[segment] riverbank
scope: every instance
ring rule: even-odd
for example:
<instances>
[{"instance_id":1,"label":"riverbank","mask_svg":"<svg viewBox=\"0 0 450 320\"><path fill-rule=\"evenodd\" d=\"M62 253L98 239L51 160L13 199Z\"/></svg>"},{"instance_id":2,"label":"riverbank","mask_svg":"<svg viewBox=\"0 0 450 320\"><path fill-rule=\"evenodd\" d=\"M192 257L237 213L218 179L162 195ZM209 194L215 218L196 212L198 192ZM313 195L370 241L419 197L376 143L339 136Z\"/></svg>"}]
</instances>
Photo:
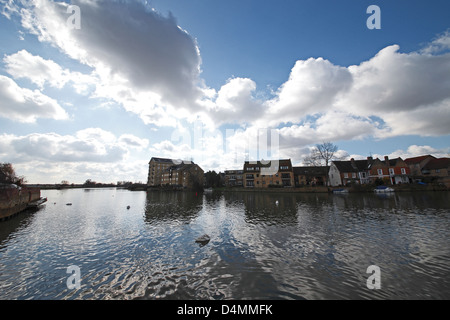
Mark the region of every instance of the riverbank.
<instances>
[{"instance_id":1,"label":"riverbank","mask_svg":"<svg viewBox=\"0 0 450 320\"><path fill-rule=\"evenodd\" d=\"M233 187L220 187L208 189L208 191L212 190L214 192L239 192L274 193L332 193L337 190L344 190L349 193L373 193L376 186L374 185L356 185L349 187L337 187L315 186L294 187L276 188L255 188ZM431 184L424 185L414 184L404 184L402 185L398 185L388 186L396 192L417 192L440 191L450 191L445 185ZM134 191L162 192L167 191L185 191L181 188L169 188L165 187L161 188L153 187L151 188L142 188L134 189Z\"/></svg>"},{"instance_id":2,"label":"riverbank","mask_svg":"<svg viewBox=\"0 0 450 320\"><path fill-rule=\"evenodd\" d=\"M30 188L24 187L20 188L14 185L4 186L0 189L0 221L6 220L18 214L28 208L32 205L38 204L38 201L41 199L40 194L40 189L36 188Z\"/></svg>"}]
</instances>

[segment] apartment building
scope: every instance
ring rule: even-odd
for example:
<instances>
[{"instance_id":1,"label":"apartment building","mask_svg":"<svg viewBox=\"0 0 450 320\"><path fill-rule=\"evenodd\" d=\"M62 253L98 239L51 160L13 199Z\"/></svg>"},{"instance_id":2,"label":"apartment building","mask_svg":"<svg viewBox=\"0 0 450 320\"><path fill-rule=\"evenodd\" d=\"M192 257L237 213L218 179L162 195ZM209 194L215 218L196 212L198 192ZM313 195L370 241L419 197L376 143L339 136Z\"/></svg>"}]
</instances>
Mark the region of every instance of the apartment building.
<instances>
[{"instance_id":1,"label":"apartment building","mask_svg":"<svg viewBox=\"0 0 450 320\"><path fill-rule=\"evenodd\" d=\"M173 166L181 164L189 164L193 162L189 161L184 161L171 159L163 158L152 157L149 163L149 168L147 186L160 186L161 184L162 173L167 169Z\"/></svg>"},{"instance_id":2,"label":"apartment building","mask_svg":"<svg viewBox=\"0 0 450 320\"><path fill-rule=\"evenodd\" d=\"M189 163L184 163L171 166L167 168L162 172L161 179L161 186L167 186L187 188L201 187L204 183L204 171L198 165L191 162Z\"/></svg>"},{"instance_id":3,"label":"apartment building","mask_svg":"<svg viewBox=\"0 0 450 320\"><path fill-rule=\"evenodd\" d=\"M289 159L284 159L280 160L260 161L245 161L243 169L243 184L245 188L258 188L281 187L294 187L294 175L291 160Z\"/></svg>"}]
</instances>

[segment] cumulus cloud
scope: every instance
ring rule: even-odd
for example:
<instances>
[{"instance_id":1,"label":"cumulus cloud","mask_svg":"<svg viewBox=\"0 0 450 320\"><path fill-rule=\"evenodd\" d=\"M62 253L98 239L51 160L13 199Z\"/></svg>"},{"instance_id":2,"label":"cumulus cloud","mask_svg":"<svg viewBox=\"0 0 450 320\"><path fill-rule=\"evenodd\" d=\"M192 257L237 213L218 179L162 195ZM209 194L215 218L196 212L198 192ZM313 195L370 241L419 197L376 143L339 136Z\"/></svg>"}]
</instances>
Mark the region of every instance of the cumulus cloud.
<instances>
[{"instance_id":1,"label":"cumulus cloud","mask_svg":"<svg viewBox=\"0 0 450 320\"><path fill-rule=\"evenodd\" d=\"M59 105L57 101L43 94L39 91L22 88L13 80L5 76L0 75L0 117L6 118L11 120L28 123L34 122L39 118L48 118L58 120L63 120L68 119L68 115L64 109Z\"/></svg>"},{"instance_id":2,"label":"cumulus cloud","mask_svg":"<svg viewBox=\"0 0 450 320\"><path fill-rule=\"evenodd\" d=\"M431 155L437 158L446 157L450 157L450 147L444 148L436 148L426 145L411 145L405 150L399 149L394 151L388 155L391 158L400 157L403 159L425 155ZM380 155L379 158L384 157Z\"/></svg>"},{"instance_id":3,"label":"cumulus cloud","mask_svg":"<svg viewBox=\"0 0 450 320\"><path fill-rule=\"evenodd\" d=\"M149 140L147 139L142 139L133 135L129 134L124 134L120 136L118 140L120 144L122 144L128 147L136 149L141 150L145 149L149 144Z\"/></svg>"},{"instance_id":4,"label":"cumulus cloud","mask_svg":"<svg viewBox=\"0 0 450 320\"><path fill-rule=\"evenodd\" d=\"M127 92L132 87L134 92L152 92L153 98L147 104L147 108L153 108L152 104L169 105L191 109L202 93L198 87L201 61L197 44L189 34L178 26L173 16L164 17L152 10L139 1L74 0L71 4L79 6L82 13L82 24L80 30L72 30L67 27L67 11L68 3L43 0L41 1L30 1L31 4L22 9L22 25L30 32L38 36L39 40L52 44L74 59L93 68L105 86L111 85L110 91L117 90L119 85ZM123 99L118 101L124 103L128 101Z\"/></svg>"},{"instance_id":5,"label":"cumulus cloud","mask_svg":"<svg viewBox=\"0 0 450 320\"><path fill-rule=\"evenodd\" d=\"M291 71L289 78L279 89L277 93L276 98L268 102L269 109L266 116L272 121L268 121L275 125L280 122L298 122L308 115L322 112L330 110L338 94L342 94L349 88L352 83L352 77L350 73L346 68L334 65L330 62L321 58L315 59L310 57L310 59L297 61Z\"/></svg>"},{"instance_id":6,"label":"cumulus cloud","mask_svg":"<svg viewBox=\"0 0 450 320\"><path fill-rule=\"evenodd\" d=\"M60 89L68 83L72 83L72 84L78 93L84 92L89 86L94 84L96 80L93 76L83 74L79 72L73 72L67 69L64 69L54 61L45 59L39 56L34 55L25 50L23 50L11 55L6 55L3 60L7 72L15 79L28 79L42 90L45 85Z\"/></svg>"},{"instance_id":7,"label":"cumulus cloud","mask_svg":"<svg viewBox=\"0 0 450 320\"><path fill-rule=\"evenodd\" d=\"M118 163L127 159L129 154L129 148L135 148L142 149L147 146L148 141L127 133L118 138L112 133L99 128L88 128L77 132L73 135L62 135L55 133L38 133L20 136L4 134L0 136L2 142L0 145L0 156L7 161L15 163L22 163L32 161L41 161L57 163L77 163L81 162L98 163Z\"/></svg>"},{"instance_id":8,"label":"cumulus cloud","mask_svg":"<svg viewBox=\"0 0 450 320\"><path fill-rule=\"evenodd\" d=\"M19 161L23 159L77 164L79 172L93 170L103 163L118 170L131 149L173 158L200 159L207 169L225 168L231 164L238 164L253 151L249 145L259 129L273 129L278 135L279 157L301 158L308 153L308 147L319 142L358 139L369 137L383 138L407 135L436 136L450 134L450 53L445 52L450 48L448 31L436 38L422 51L402 54L398 45L389 46L381 50L370 59L349 67L340 66L322 58L311 58L295 62L286 81L267 98L261 98L255 81L251 78L237 77L230 78L217 90L208 88L201 78L201 56L195 39L179 26L172 15L165 17L150 9L143 1L125 0L75 0L70 3L80 6L82 22L80 31L67 28L67 3L48 0L16 1L0 0L3 5L2 14L8 18L19 14L23 29L87 67L89 74L75 72L25 50L3 57L4 69L15 81L27 79L40 90L22 89L13 79L0 75L0 116L23 122L34 122L37 118L67 119L68 115L56 100L42 93L48 87L60 89L70 84L79 94L89 92L91 98L96 98L104 104L121 104L125 110L137 114L145 124L180 128L180 122L200 120L208 127L201 139L164 140L151 145L148 140L126 134L118 137L111 133L97 128L82 130L71 135L47 134L36 134L25 136L3 135L0 144L0 154L6 155L8 150ZM226 137L221 136L213 130L230 124L239 125L241 129ZM405 153L419 150L408 149Z\"/></svg>"},{"instance_id":9,"label":"cumulus cloud","mask_svg":"<svg viewBox=\"0 0 450 320\"><path fill-rule=\"evenodd\" d=\"M360 114L377 114L394 113L404 111L411 111L422 108L444 101L450 97L450 55L431 56L414 53L399 53L399 46L393 45L381 50L375 57L357 66L350 66L349 70L354 78L354 84L348 94L339 101L339 106Z\"/></svg>"},{"instance_id":10,"label":"cumulus cloud","mask_svg":"<svg viewBox=\"0 0 450 320\"><path fill-rule=\"evenodd\" d=\"M259 101L252 95L256 89L256 84L253 80L246 78L233 78L228 80L226 84L221 87L217 94L212 110L210 110L210 114L216 121L216 123L236 123L241 124L250 122L257 117L263 110L262 101Z\"/></svg>"}]
</instances>

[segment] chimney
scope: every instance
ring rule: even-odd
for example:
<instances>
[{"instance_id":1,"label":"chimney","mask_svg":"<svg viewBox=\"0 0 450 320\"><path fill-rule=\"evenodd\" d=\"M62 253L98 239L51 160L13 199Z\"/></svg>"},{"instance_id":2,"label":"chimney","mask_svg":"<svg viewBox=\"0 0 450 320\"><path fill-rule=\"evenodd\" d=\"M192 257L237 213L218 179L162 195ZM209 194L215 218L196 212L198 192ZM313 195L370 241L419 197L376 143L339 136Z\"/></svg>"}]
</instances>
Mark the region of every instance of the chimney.
<instances>
[{"instance_id":1,"label":"chimney","mask_svg":"<svg viewBox=\"0 0 450 320\"><path fill-rule=\"evenodd\" d=\"M370 162L374 161L373 160L373 158L374 157L371 156L367 157L367 160Z\"/></svg>"},{"instance_id":2,"label":"chimney","mask_svg":"<svg viewBox=\"0 0 450 320\"><path fill-rule=\"evenodd\" d=\"M389 164L389 160L388 156L385 156L384 158L385 160L385 162L388 166Z\"/></svg>"}]
</instances>

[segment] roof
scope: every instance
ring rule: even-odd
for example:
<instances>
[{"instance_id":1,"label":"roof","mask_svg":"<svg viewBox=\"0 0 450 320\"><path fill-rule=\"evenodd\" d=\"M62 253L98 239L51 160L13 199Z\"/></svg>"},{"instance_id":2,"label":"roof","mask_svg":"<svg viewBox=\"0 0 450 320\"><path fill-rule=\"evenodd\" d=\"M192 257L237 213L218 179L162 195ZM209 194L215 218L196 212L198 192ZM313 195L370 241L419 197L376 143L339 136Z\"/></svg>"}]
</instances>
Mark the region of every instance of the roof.
<instances>
[{"instance_id":1,"label":"roof","mask_svg":"<svg viewBox=\"0 0 450 320\"><path fill-rule=\"evenodd\" d=\"M155 161L153 162L164 163L173 163L173 160L171 159L164 158L160 158L152 157L150 161L150 162Z\"/></svg>"},{"instance_id":2,"label":"roof","mask_svg":"<svg viewBox=\"0 0 450 320\"><path fill-rule=\"evenodd\" d=\"M364 160L360 160L340 161L334 161L332 162L337 168L340 172L359 172L368 170L370 166L373 162L374 160L371 161L366 159Z\"/></svg>"},{"instance_id":3,"label":"roof","mask_svg":"<svg viewBox=\"0 0 450 320\"><path fill-rule=\"evenodd\" d=\"M414 164L419 163L429 157L436 159L434 156L430 155L424 155L422 156L414 157L405 159L404 161L408 164Z\"/></svg>"},{"instance_id":4,"label":"roof","mask_svg":"<svg viewBox=\"0 0 450 320\"><path fill-rule=\"evenodd\" d=\"M165 158L162 158L152 157L150 161L151 162L153 161L159 163L177 164L183 163L188 164L193 164L193 162L188 160L177 160Z\"/></svg>"},{"instance_id":5,"label":"roof","mask_svg":"<svg viewBox=\"0 0 450 320\"><path fill-rule=\"evenodd\" d=\"M399 157L394 159L389 159L389 166L391 167L395 167L399 161L402 162L404 161Z\"/></svg>"},{"instance_id":6,"label":"roof","mask_svg":"<svg viewBox=\"0 0 450 320\"><path fill-rule=\"evenodd\" d=\"M449 168L450 166L450 158L437 158L430 160L424 167L423 169L429 169L427 170L436 169L440 169Z\"/></svg>"}]
</instances>

